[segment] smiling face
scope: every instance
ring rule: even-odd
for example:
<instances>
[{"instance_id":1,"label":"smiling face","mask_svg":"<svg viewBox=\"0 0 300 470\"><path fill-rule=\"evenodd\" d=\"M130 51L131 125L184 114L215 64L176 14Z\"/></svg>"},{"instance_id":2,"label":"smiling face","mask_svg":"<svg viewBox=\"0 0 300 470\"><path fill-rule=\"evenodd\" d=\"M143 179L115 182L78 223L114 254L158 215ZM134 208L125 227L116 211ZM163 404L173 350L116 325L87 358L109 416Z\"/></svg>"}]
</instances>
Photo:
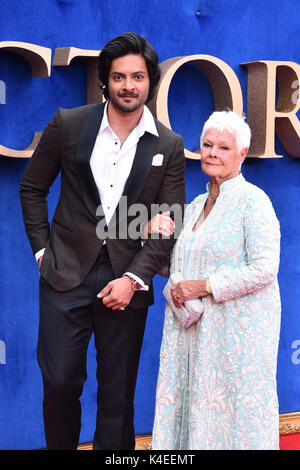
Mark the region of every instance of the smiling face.
<instances>
[{"instance_id":1,"label":"smiling face","mask_svg":"<svg viewBox=\"0 0 300 470\"><path fill-rule=\"evenodd\" d=\"M248 149L246 148L239 151L238 148L235 137L229 132L225 130L221 132L216 129L208 129L204 136L201 149L201 159L202 171L209 176L210 176L211 180L215 180L219 185L228 180L238 175L240 170L240 166L247 154Z\"/></svg>"},{"instance_id":2,"label":"smiling face","mask_svg":"<svg viewBox=\"0 0 300 470\"><path fill-rule=\"evenodd\" d=\"M143 107L148 97L150 81L146 63L142 56L133 54L128 54L128 55L117 58L112 61L108 82L110 101L111 104L116 110L127 113L133 112Z\"/></svg>"}]
</instances>

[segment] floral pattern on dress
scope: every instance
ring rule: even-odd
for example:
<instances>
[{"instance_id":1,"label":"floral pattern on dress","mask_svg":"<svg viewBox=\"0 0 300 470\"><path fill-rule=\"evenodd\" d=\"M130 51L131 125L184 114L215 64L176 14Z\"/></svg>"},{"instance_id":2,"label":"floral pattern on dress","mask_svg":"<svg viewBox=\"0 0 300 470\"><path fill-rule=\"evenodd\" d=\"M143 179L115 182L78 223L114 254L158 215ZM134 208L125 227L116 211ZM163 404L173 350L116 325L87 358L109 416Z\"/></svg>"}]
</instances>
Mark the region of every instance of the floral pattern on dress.
<instances>
[{"instance_id":1,"label":"floral pattern on dress","mask_svg":"<svg viewBox=\"0 0 300 470\"><path fill-rule=\"evenodd\" d=\"M171 272L181 271L187 280L209 279L214 294L203 298L204 312L199 322L188 330L182 329L177 323L170 308L166 305L157 389L155 417L152 440L152 449L203 449L208 450L279 449L279 419L276 374L281 308L277 276L280 252L280 230L278 221L268 196L259 188L247 182L240 175L220 185L220 194L214 207L196 232L191 231L203 209L208 193L198 196L186 209L183 228L171 255Z\"/></svg>"}]
</instances>

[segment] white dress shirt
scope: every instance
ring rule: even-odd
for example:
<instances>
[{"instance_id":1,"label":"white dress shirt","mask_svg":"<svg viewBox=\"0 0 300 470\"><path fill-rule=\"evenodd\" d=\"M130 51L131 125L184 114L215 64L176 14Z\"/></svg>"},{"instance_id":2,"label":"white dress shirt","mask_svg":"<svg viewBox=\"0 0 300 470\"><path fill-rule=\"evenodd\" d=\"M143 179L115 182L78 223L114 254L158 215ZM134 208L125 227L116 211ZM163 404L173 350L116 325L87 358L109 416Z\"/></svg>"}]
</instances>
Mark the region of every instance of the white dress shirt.
<instances>
[{"instance_id":1,"label":"white dress shirt","mask_svg":"<svg viewBox=\"0 0 300 470\"><path fill-rule=\"evenodd\" d=\"M131 132L123 144L110 127L107 115L107 109L108 103L106 103L102 121L100 127L90 159L90 164L92 172L99 194L107 225L108 225L115 211L124 189L127 180L131 170L139 139L143 136L146 131L157 136L158 134L152 114L145 105L142 115L138 124ZM143 290L148 290L149 287L145 285L141 279L130 273L123 273L128 274L132 277L141 285ZM36 259L43 255L44 248L35 254Z\"/></svg>"},{"instance_id":2,"label":"white dress shirt","mask_svg":"<svg viewBox=\"0 0 300 470\"><path fill-rule=\"evenodd\" d=\"M157 131L153 117L149 110L145 105L142 115L138 124L132 131L123 144L110 127L107 116L107 104L106 104L103 117L90 160L90 165L98 190L107 225L108 225L114 213L123 192L127 180L131 170L139 139L143 136L146 131L158 136Z\"/></svg>"}]
</instances>

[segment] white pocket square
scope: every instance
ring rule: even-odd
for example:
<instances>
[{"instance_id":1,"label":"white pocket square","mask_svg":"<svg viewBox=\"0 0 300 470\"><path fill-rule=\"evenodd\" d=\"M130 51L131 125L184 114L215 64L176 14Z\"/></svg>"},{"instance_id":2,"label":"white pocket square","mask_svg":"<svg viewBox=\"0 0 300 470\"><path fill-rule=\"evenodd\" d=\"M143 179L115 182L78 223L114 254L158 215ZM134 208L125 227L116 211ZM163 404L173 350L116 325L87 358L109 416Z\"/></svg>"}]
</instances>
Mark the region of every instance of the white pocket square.
<instances>
[{"instance_id":1,"label":"white pocket square","mask_svg":"<svg viewBox=\"0 0 300 470\"><path fill-rule=\"evenodd\" d=\"M154 157L153 155L152 166L161 166L163 162L163 158L164 158L163 154L156 154Z\"/></svg>"}]
</instances>

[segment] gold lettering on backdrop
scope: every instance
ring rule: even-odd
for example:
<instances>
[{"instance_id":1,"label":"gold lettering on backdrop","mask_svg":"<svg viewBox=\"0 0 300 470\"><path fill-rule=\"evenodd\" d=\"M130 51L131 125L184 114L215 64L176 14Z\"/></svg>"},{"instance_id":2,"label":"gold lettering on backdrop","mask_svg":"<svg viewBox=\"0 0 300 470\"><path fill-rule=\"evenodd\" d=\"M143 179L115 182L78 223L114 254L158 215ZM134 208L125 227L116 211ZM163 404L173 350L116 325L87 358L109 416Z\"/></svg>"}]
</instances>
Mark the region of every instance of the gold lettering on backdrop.
<instances>
[{"instance_id":1,"label":"gold lettering on backdrop","mask_svg":"<svg viewBox=\"0 0 300 470\"><path fill-rule=\"evenodd\" d=\"M49 77L51 73L51 57L52 53L51 49L33 44L24 42L12 41L2 41L0 44L0 48L11 51L15 53L24 57L31 67L33 77Z\"/></svg>"},{"instance_id":2,"label":"gold lettering on backdrop","mask_svg":"<svg viewBox=\"0 0 300 470\"><path fill-rule=\"evenodd\" d=\"M185 64L190 62L196 64L205 74L208 79L211 86L214 98L214 102L215 110L222 110L228 108L235 111L241 115L243 111L243 100L242 93L239 81L232 69L223 61L215 57L208 55L189 55L191 56L178 57L167 60L160 64L162 71L162 77L157 90L156 96L150 106L150 107L157 119L171 129L171 127L168 110L168 96L170 85L174 75L179 68ZM185 157L193 159L200 159L200 148L194 152L185 149ZM199 141L200 139L200 129L199 131Z\"/></svg>"},{"instance_id":3,"label":"gold lettering on backdrop","mask_svg":"<svg viewBox=\"0 0 300 470\"><path fill-rule=\"evenodd\" d=\"M299 91L300 75L300 65L294 62L272 61L259 61L241 64L247 67L248 73L247 102L247 118L252 131L252 141L248 156L263 158L272 158L281 157L275 153L275 132L288 154L300 158L300 122L297 116L300 106L300 95ZM149 105L155 116L167 126L171 128L168 110L168 95L171 82L177 70L182 66L190 62L196 64L205 74L212 88L215 110L230 108L239 114L243 113L243 98L239 81L235 73L224 61L212 56L199 54L172 58L161 63L162 77L155 97ZM87 59L87 104L101 102L103 98L100 92L97 70L97 58L100 51L96 50L81 49L73 47L55 49L53 66L68 66L74 58L82 57ZM24 57L30 64L33 77L49 77L51 72L51 49L33 44L15 41L1 41L0 48L16 53ZM11 149L0 145L0 155L9 157L28 158L33 154L42 132L35 132L32 142L26 149L20 150ZM199 149L194 152L185 149L186 158L200 159ZM276 80L278 87L278 95L276 104Z\"/></svg>"},{"instance_id":4,"label":"gold lettering on backdrop","mask_svg":"<svg viewBox=\"0 0 300 470\"><path fill-rule=\"evenodd\" d=\"M36 132L35 131L34 136L32 141L28 147L22 150L17 150L13 149L0 145L0 154L1 156L17 158L30 158L32 155L41 137L42 133L43 132Z\"/></svg>"},{"instance_id":5,"label":"gold lettering on backdrop","mask_svg":"<svg viewBox=\"0 0 300 470\"><path fill-rule=\"evenodd\" d=\"M24 42L12 41L2 41L0 44L0 49L8 50L22 56L30 64L33 77L49 77L51 72L51 59L52 51L48 48ZM9 157L24 158L30 158L41 136L42 132L35 132L33 140L27 148L22 150L16 150L0 145L0 155Z\"/></svg>"},{"instance_id":6,"label":"gold lettering on backdrop","mask_svg":"<svg viewBox=\"0 0 300 470\"><path fill-rule=\"evenodd\" d=\"M300 108L300 99L299 94L295 93L295 84L300 82L300 65L294 62L274 61L259 61L241 64L248 68L247 104L247 119L252 131L252 140L248 156L252 157L269 158L281 157L281 155L277 155L275 151L275 132L288 154L294 157L300 158L300 122L296 114ZM276 104L276 82L278 89L278 95Z\"/></svg>"},{"instance_id":7,"label":"gold lettering on backdrop","mask_svg":"<svg viewBox=\"0 0 300 470\"><path fill-rule=\"evenodd\" d=\"M103 101L101 90L100 92L97 70L98 62L98 57L101 50L93 50L81 49L74 47L67 47L65 48L56 48L54 55L53 62L53 66L68 66L74 58L80 57L88 59L87 60L87 104L91 104Z\"/></svg>"}]
</instances>

